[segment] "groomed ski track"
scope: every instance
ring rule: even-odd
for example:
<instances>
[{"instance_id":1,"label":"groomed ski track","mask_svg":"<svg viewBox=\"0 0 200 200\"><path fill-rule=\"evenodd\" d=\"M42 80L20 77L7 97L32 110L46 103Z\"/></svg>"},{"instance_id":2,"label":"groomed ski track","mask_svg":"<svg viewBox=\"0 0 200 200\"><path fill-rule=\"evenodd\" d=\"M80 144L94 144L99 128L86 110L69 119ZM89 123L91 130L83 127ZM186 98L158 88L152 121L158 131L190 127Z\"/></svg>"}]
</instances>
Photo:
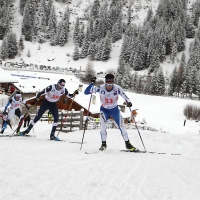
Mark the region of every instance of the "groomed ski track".
<instances>
[{"instance_id":1,"label":"groomed ski track","mask_svg":"<svg viewBox=\"0 0 200 200\"><path fill-rule=\"evenodd\" d=\"M49 141L49 133L50 127L41 126L39 121L35 126L33 134L37 137L15 137L11 138L7 137L0 138L0 200L40 200L52 199L61 200L122 200L179 200L198 199L200 195L200 143L198 135L183 135L145 131L141 131L142 136L145 146L148 151L156 151L169 153L167 155L134 153L126 153L118 151L125 148L124 143L119 131L114 129L108 129L107 150L96 154L85 154L85 152L93 152L97 151L101 144L99 130L87 130L85 134L84 143L81 151L79 142L81 142L83 131L78 131L71 133L60 133L59 138L67 142L57 142ZM133 145L142 150L143 146L136 130L128 130L130 140ZM171 156L170 153L180 153L182 156ZM12 133L7 130L6 133ZM78 143L69 143L68 141L73 142Z\"/></svg>"}]
</instances>

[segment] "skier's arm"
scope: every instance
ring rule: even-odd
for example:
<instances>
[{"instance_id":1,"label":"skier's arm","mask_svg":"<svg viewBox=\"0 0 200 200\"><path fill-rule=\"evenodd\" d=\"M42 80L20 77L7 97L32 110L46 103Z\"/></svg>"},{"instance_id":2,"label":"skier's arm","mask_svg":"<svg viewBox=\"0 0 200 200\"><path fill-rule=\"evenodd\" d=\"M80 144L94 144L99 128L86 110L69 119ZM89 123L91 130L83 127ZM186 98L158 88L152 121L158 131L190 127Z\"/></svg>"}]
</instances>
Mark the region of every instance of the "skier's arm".
<instances>
[{"instance_id":1,"label":"skier's arm","mask_svg":"<svg viewBox=\"0 0 200 200\"><path fill-rule=\"evenodd\" d=\"M38 101L41 95L42 95L46 93L51 91L52 90L52 86L51 85L45 88L37 94L36 99L36 101Z\"/></svg>"},{"instance_id":2,"label":"skier's arm","mask_svg":"<svg viewBox=\"0 0 200 200\"><path fill-rule=\"evenodd\" d=\"M92 83L85 89L84 94L86 95L94 93L99 92L100 88L93 85L95 84Z\"/></svg>"},{"instance_id":3,"label":"skier's arm","mask_svg":"<svg viewBox=\"0 0 200 200\"><path fill-rule=\"evenodd\" d=\"M10 99L6 105L4 109L4 111L5 113L8 107L12 102L12 99Z\"/></svg>"},{"instance_id":4,"label":"skier's arm","mask_svg":"<svg viewBox=\"0 0 200 200\"><path fill-rule=\"evenodd\" d=\"M118 95L119 93L121 97L128 103L130 102L131 104L131 101L126 95L122 88L119 86L118 87Z\"/></svg>"},{"instance_id":5,"label":"skier's arm","mask_svg":"<svg viewBox=\"0 0 200 200\"><path fill-rule=\"evenodd\" d=\"M29 110L29 106L27 105L25 100L22 99L22 104L24 104L24 106L25 106L27 110Z\"/></svg>"},{"instance_id":6,"label":"skier's arm","mask_svg":"<svg viewBox=\"0 0 200 200\"><path fill-rule=\"evenodd\" d=\"M65 95L69 98L73 98L74 96L74 94L70 94L66 88L65 89Z\"/></svg>"}]
</instances>

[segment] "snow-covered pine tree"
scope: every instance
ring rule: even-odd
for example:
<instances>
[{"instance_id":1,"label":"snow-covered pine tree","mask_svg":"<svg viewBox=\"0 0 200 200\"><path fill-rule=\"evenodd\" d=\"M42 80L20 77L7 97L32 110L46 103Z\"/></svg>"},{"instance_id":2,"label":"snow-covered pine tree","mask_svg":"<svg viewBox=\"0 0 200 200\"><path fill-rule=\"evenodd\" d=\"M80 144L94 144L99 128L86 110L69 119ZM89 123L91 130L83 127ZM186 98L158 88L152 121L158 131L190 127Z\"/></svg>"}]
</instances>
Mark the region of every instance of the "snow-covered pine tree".
<instances>
[{"instance_id":1,"label":"snow-covered pine tree","mask_svg":"<svg viewBox=\"0 0 200 200\"><path fill-rule=\"evenodd\" d=\"M8 54L8 58L14 58L18 53L18 47L17 38L16 34L11 31L10 30L7 34L7 40Z\"/></svg>"},{"instance_id":2,"label":"snow-covered pine tree","mask_svg":"<svg viewBox=\"0 0 200 200\"><path fill-rule=\"evenodd\" d=\"M48 23L48 36L50 39L50 44L52 45L56 45L57 40L56 36L57 26L57 18L55 12L55 7L53 6L52 5L50 15Z\"/></svg>"},{"instance_id":3,"label":"snow-covered pine tree","mask_svg":"<svg viewBox=\"0 0 200 200\"><path fill-rule=\"evenodd\" d=\"M92 78L95 77L96 77L96 72L95 72L93 63L90 61L89 61L86 66L85 71L85 72L80 78L82 82L86 83L90 83Z\"/></svg>"},{"instance_id":4,"label":"snow-covered pine tree","mask_svg":"<svg viewBox=\"0 0 200 200\"><path fill-rule=\"evenodd\" d=\"M22 35L21 35L19 40L18 45L20 51L23 51L24 47L24 40Z\"/></svg>"},{"instance_id":5,"label":"snow-covered pine tree","mask_svg":"<svg viewBox=\"0 0 200 200\"><path fill-rule=\"evenodd\" d=\"M157 84L158 88L157 91L157 95L164 95L165 91L165 80L162 68L161 66L158 70L157 75Z\"/></svg>"},{"instance_id":6,"label":"snow-covered pine tree","mask_svg":"<svg viewBox=\"0 0 200 200\"><path fill-rule=\"evenodd\" d=\"M176 90L177 84L177 68L175 67L171 75L169 84L168 93L170 96L174 96L173 95Z\"/></svg>"},{"instance_id":7,"label":"snow-covered pine tree","mask_svg":"<svg viewBox=\"0 0 200 200\"><path fill-rule=\"evenodd\" d=\"M108 31L106 36L104 40L104 43L102 53L102 60L105 61L109 59L111 50L112 50L111 35L110 31Z\"/></svg>"},{"instance_id":8,"label":"snow-covered pine tree","mask_svg":"<svg viewBox=\"0 0 200 200\"><path fill-rule=\"evenodd\" d=\"M75 44L78 44L79 42L80 26L79 28L79 17L77 17L76 20L74 28L73 36L73 40Z\"/></svg>"},{"instance_id":9,"label":"snow-covered pine tree","mask_svg":"<svg viewBox=\"0 0 200 200\"><path fill-rule=\"evenodd\" d=\"M125 70L125 62L122 58L119 60L119 64L117 68L116 79L115 78L117 85L118 83L121 87L121 82L124 76Z\"/></svg>"},{"instance_id":10,"label":"snow-covered pine tree","mask_svg":"<svg viewBox=\"0 0 200 200\"><path fill-rule=\"evenodd\" d=\"M98 17L100 5L99 0L94 0L94 2L91 8L90 14L90 18L92 18L96 19Z\"/></svg>"},{"instance_id":11,"label":"snow-covered pine tree","mask_svg":"<svg viewBox=\"0 0 200 200\"><path fill-rule=\"evenodd\" d=\"M27 0L20 0L20 12L22 16L23 14L25 5Z\"/></svg>"},{"instance_id":12,"label":"snow-covered pine tree","mask_svg":"<svg viewBox=\"0 0 200 200\"><path fill-rule=\"evenodd\" d=\"M186 37L189 38L194 38L195 36L195 27L189 15L187 15L186 26L185 24L186 33Z\"/></svg>"},{"instance_id":13,"label":"snow-covered pine tree","mask_svg":"<svg viewBox=\"0 0 200 200\"><path fill-rule=\"evenodd\" d=\"M170 58L172 61L173 64L177 55L177 45L175 41L172 46L172 51L170 57Z\"/></svg>"},{"instance_id":14,"label":"snow-covered pine tree","mask_svg":"<svg viewBox=\"0 0 200 200\"><path fill-rule=\"evenodd\" d=\"M8 58L8 44L6 35L5 35L3 40L1 44L1 48L0 55L1 59L3 59L3 60L7 58Z\"/></svg>"},{"instance_id":15,"label":"snow-covered pine tree","mask_svg":"<svg viewBox=\"0 0 200 200\"><path fill-rule=\"evenodd\" d=\"M88 50L88 55L90 59L90 60L94 60L95 58L95 57L97 50L97 46L96 42L92 42L92 44L91 42Z\"/></svg>"},{"instance_id":16,"label":"snow-covered pine tree","mask_svg":"<svg viewBox=\"0 0 200 200\"><path fill-rule=\"evenodd\" d=\"M82 47L84 38L85 38L84 30L85 28L84 23L82 23L79 34L79 38L78 36L79 40L79 41L78 44L79 42L79 47Z\"/></svg>"},{"instance_id":17,"label":"snow-covered pine tree","mask_svg":"<svg viewBox=\"0 0 200 200\"><path fill-rule=\"evenodd\" d=\"M75 61L79 59L80 57L78 44L75 45L75 46L73 58Z\"/></svg>"}]
</instances>

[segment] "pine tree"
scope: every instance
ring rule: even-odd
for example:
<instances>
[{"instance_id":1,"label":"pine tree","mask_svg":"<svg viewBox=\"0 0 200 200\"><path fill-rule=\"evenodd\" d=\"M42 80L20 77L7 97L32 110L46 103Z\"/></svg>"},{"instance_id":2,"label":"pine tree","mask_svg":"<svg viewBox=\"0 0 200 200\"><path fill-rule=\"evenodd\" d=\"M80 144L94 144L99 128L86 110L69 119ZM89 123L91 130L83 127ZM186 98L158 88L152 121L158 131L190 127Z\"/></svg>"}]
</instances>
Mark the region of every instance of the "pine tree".
<instances>
[{"instance_id":1,"label":"pine tree","mask_svg":"<svg viewBox=\"0 0 200 200\"><path fill-rule=\"evenodd\" d=\"M56 35L57 25L57 20L55 12L55 8L56 7L52 6L49 19L48 24L48 35L51 41L51 43L54 43L56 38L55 35Z\"/></svg>"},{"instance_id":2,"label":"pine tree","mask_svg":"<svg viewBox=\"0 0 200 200\"><path fill-rule=\"evenodd\" d=\"M19 41L18 46L20 51L23 51L24 47L24 41L22 36L21 35Z\"/></svg>"},{"instance_id":3,"label":"pine tree","mask_svg":"<svg viewBox=\"0 0 200 200\"><path fill-rule=\"evenodd\" d=\"M116 83L120 85L121 87L122 80L124 76L125 72L125 63L123 59L120 59L119 62L119 64L117 68L116 79Z\"/></svg>"},{"instance_id":4,"label":"pine tree","mask_svg":"<svg viewBox=\"0 0 200 200\"><path fill-rule=\"evenodd\" d=\"M174 62L177 54L177 46L176 42L174 42L172 48L172 52L170 56L170 58L174 64Z\"/></svg>"},{"instance_id":5,"label":"pine tree","mask_svg":"<svg viewBox=\"0 0 200 200\"><path fill-rule=\"evenodd\" d=\"M174 96L173 95L176 90L177 84L177 68L175 67L171 75L170 80L169 86L168 93L170 96Z\"/></svg>"},{"instance_id":6,"label":"pine tree","mask_svg":"<svg viewBox=\"0 0 200 200\"><path fill-rule=\"evenodd\" d=\"M112 48L111 39L111 35L109 30L104 40L104 43L102 53L102 60L105 61L109 59L111 50Z\"/></svg>"},{"instance_id":7,"label":"pine tree","mask_svg":"<svg viewBox=\"0 0 200 200\"><path fill-rule=\"evenodd\" d=\"M1 47L0 55L1 59L6 60L4 59L8 58L8 45L7 38L5 35L4 38L2 42Z\"/></svg>"},{"instance_id":8,"label":"pine tree","mask_svg":"<svg viewBox=\"0 0 200 200\"><path fill-rule=\"evenodd\" d=\"M8 58L14 58L18 53L18 47L16 35L17 34L13 33L11 32L12 31L8 32L7 36L7 40L8 54Z\"/></svg>"},{"instance_id":9,"label":"pine tree","mask_svg":"<svg viewBox=\"0 0 200 200\"><path fill-rule=\"evenodd\" d=\"M157 95L163 95L165 92L165 80L162 68L160 67L157 74L157 83L158 87L157 91Z\"/></svg>"},{"instance_id":10,"label":"pine tree","mask_svg":"<svg viewBox=\"0 0 200 200\"><path fill-rule=\"evenodd\" d=\"M89 61L86 66L85 71L86 72L82 75L81 80L82 82L86 83L90 83L92 78L96 76L96 72L95 72L93 63L90 61Z\"/></svg>"},{"instance_id":11,"label":"pine tree","mask_svg":"<svg viewBox=\"0 0 200 200\"><path fill-rule=\"evenodd\" d=\"M198 71L197 76L197 87L196 85L197 89L196 87L197 91L197 94L199 98L200 101L200 71Z\"/></svg>"},{"instance_id":12,"label":"pine tree","mask_svg":"<svg viewBox=\"0 0 200 200\"><path fill-rule=\"evenodd\" d=\"M192 22L190 16L187 16L187 19L185 27L186 31L186 37L189 38L194 38L195 36L195 27Z\"/></svg>"},{"instance_id":13,"label":"pine tree","mask_svg":"<svg viewBox=\"0 0 200 200\"><path fill-rule=\"evenodd\" d=\"M99 0L94 0L94 3L91 8L90 17L96 19L98 17L100 5Z\"/></svg>"},{"instance_id":14,"label":"pine tree","mask_svg":"<svg viewBox=\"0 0 200 200\"><path fill-rule=\"evenodd\" d=\"M76 22L74 27L73 38L75 44L78 44L79 42L79 35L80 31L79 22L79 17L77 17Z\"/></svg>"},{"instance_id":15,"label":"pine tree","mask_svg":"<svg viewBox=\"0 0 200 200\"><path fill-rule=\"evenodd\" d=\"M78 45L75 45L74 54L73 58L75 61L79 59L80 58Z\"/></svg>"},{"instance_id":16,"label":"pine tree","mask_svg":"<svg viewBox=\"0 0 200 200\"><path fill-rule=\"evenodd\" d=\"M79 39L78 44L79 42L79 47L82 47L84 38L85 38L84 29L85 25L84 27L84 23L82 23L79 34L79 38L78 36Z\"/></svg>"},{"instance_id":17,"label":"pine tree","mask_svg":"<svg viewBox=\"0 0 200 200\"><path fill-rule=\"evenodd\" d=\"M23 14L25 5L27 0L20 0L20 12L22 16Z\"/></svg>"}]
</instances>

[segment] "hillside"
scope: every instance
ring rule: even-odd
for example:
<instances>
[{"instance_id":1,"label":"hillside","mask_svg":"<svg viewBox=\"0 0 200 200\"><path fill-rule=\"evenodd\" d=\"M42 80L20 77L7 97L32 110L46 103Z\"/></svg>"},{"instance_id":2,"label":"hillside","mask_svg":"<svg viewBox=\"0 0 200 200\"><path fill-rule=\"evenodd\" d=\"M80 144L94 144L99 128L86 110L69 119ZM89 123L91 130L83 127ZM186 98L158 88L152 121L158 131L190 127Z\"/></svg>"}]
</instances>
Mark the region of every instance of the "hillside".
<instances>
[{"instance_id":1,"label":"hillside","mask_svg":"<svg viewBox=\"0 0 200 200\"><path fill-rule=\"evenodd\" d=\"M48 65L54 67L58 66L63 68L68 67L79 69L84 69L86 66L89 60L88 58L82 59L75 61L73 60L72 55L73 55L75 46L72 38L73 34L74 26L77 16L82 19L87 13L93 2L92 0L77 0L70 3L71 4L66 4L60 3L53 1L55 7L57 18L60 20L66 7L69 7L70 13L70 29L68 41L63 47L58 46L52 46L47 42L42 44L31 42L24 41L24 49L20 56L16 56L12 61L17 62L25 61L27 63L39 64ZM146 16L148 8L152 8L153 12L155 13L159 4L159 0L139 0L135 1L132 1L132 12L133 22L136 24L142 24L144 19ZM122 39L112 44L112 50L110 56L111 57L107 62L97 61L93 61L96 72L104 71L104 72L110 68L116 69L118 67L119 57L121 51ZM12 26L12 30L17 34L18 40L21 34L22 17L19 11L19 0L14 0L14 20L11 24ZM168 76L172 71L174 67L178 65L177 60L173 65L168 56L166 60L161 65L166 76ZM188 54L189 44L194 39L187 39L185 52L186 54L186 58L188 58ZM125 3L123 9L124 13L127 13L128 2L124 1ZM188 10L194 1L194 0L188 1ZM179 60L183 52L179 52L177 56ZM146 69L138 73L147 74ZM28 50L30 50L31 57L27 57ZM53 61L48 61L49 57ZM87 21L81 20L85 23Z\"/></svg>"}]
</instances>

